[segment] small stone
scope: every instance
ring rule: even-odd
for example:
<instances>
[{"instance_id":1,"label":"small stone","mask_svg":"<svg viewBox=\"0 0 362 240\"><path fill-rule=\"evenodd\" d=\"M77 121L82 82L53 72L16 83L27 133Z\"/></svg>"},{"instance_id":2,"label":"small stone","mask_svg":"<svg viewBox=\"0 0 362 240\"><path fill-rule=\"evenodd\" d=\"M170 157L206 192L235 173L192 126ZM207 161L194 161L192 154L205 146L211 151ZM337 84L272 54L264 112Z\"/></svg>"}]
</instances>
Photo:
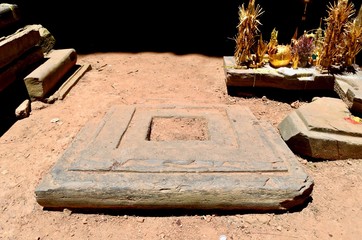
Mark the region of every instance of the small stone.
<instances>
[{"instance_id":1,"label":"small stone","mask_svg":"<svg viewBox=\"0 0 362 240\"><path fill-rule=\"evenodd\" d=\"M177 219L176 222L175 222L177 226L182 227L182 223L180 219Z\"/></svg>"},{"instance_id":2,"label":"small stone","mask_svg":"<svg viewBox=\"0 0 362 240\"><path fill-rule=\"evenodd\" d=\"M295 109L300 107L300 103L297 99L297 101L295 101L290 104L292 108L296 108Z\"/></svg>"},{"instance_id":3,"label":"small stone","mask_svg":"<svg viewBox=\"0 0 362 240\"><path fill-rule=\"evenodd\" d=\"M53 120L52 118L50 122L53 123L57 123L61 120L58 118L53 118Z\"/></svg>"},{"instance_id":4,"label":"small stone","mask_svg":"<svg viewBox=\"0 0 362 240\"><path fill-rule=\"evenodd\" d=\"M225 235L220 235L219 240L227 240L227 236Z\"/></svg>"},{"instance_id":5,"label":"small stone","mask_svg":"<svg viewBox=\"0 0 362 240\"><path fill-rule=\"evenodd\" d=\"M302 160L301 161L302 164L307 164L309 162L305 159L304 159Z\"/></svg>"},{"instance_id":6,"label":"small stone","mask_svg":"<svg viewBox=\"0 0 362 240\"><path fill-rule=\"evenodd\" d=\"M202 216L202 219L208 222L211 222L212 216L210 215L205 215L207 216Z\"/></svg>"},{"instance_id":7,"label":"small stone","mask_svg":"<svg viewBox=\"0 0 362 240\"><path fill-rule=\"evenodd\" d=\"M24 100L16 109L15 112L16 117L19 119L25 118L29 116L30 112L30 103L29 99Z\"/></svg>"},{"instance_id":8,"label":"small stone","mask_svg":"<svg viewBox=\"0 0 362 240\"><path fill-rule=\"evenodd\" d=\"M45 102L38 101L35 101L31 102L31 108L33 111L36 110L40 110L45 108L48 107L49 104L43 103Z\"/></svg>"},{"instance_id":9,"label":"small stone","mask_svg":"<svg viewBox=\"0 0 362 240\"><path fill-rule=\"evenodd\" d=\"M70 216L72 213L72 211L66 208L64 210L63 208L63 213L67 215L68 216Z\"/></svg>"}]
</instances>

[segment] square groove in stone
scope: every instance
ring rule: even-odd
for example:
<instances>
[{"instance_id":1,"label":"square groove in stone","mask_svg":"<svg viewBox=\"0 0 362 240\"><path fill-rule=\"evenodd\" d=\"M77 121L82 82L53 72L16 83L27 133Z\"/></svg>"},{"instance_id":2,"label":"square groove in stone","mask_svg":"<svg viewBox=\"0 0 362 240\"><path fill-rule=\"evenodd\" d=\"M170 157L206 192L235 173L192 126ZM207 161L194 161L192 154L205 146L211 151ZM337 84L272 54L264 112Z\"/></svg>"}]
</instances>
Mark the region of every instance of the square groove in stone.
<instances>
[{"instance_id":1,"label":"square groove in stone","mask_svg":"<svg viewBox=\"0 0 362 240\"><path fill-rule=\"evenodd\" d=\"M186 141L172 141L166 144L152 143L144 138L144 131L141 135L136 130L128 132L130 126L146 126L152 116L165 115L175 115L184 116L189 109L199 109L197 116L208 117L210 110L217 107L160 107L118 106L107 113L104 119L97 124L91 122L84 126L72 143L47 175L41 181L35 191L37 202L47 208L152 209L188 208L197 209L224 209L285 210L301 204L306 201L313 188L314 182L303 170L292 153L281 138L271 126L258 121L247 108L236 106L219 107L227 116L222 123L233 132L232 138L219 148L215 139L210 139L206 144L187 149L199 141L192 141L178 149L178 144ZM214 128L215 132L214 137L219 137L218 130Z\"/></svg>"},{"instance_id":2,"label":"square groove in stone","mask_svg":"<svg viewBox=\"0 0 362 240\"><path fill-rule=\"evenodd\" d=\"M138 107L129 121L128 127L122 138L118 147L125 147L138 145L140 147L147 144L148 146L168 148L170 147L174 148L176 142L177 142L177 148L191 148L200 147L200 145L207 145L216 144L220 146L224 146L237 147L237 143L235 134L231 128L228 114L226 110L222 108L203 108L199 107L189 108L165 108L143 107ZM204 141L201 143L197 143L200 141L189 140L191 141L169 141L161 143L150 142L152 143L146 143L149 127L153 118L204 118L207 122L209 136L209 140Z\"/></svg>"},{"instance_id":3,"label":"square groove in stone","mask_svg":"<svg viewBox=\"0 0 362 240\"><path fill-rule=\"evenodd\" d=\"M115 108L99 131L90 147L81 152L79 158L74 161L69 170L74 171L103 171L126 172L229 172L287 172L288 168L284 158L274 149L275 145L260 129L257 121L249 111L242 111L238 108L228 107L177 107L173 108L151 107L142 107L135 107L133 111L126 111L123 107ZM204 141L191 140L187 141L149 141L147 137L150 125L154 117L179 117L202 118L207 119L209 139ZM123 129L117 132L114 128Z\"/></svg>"}]
</instances>

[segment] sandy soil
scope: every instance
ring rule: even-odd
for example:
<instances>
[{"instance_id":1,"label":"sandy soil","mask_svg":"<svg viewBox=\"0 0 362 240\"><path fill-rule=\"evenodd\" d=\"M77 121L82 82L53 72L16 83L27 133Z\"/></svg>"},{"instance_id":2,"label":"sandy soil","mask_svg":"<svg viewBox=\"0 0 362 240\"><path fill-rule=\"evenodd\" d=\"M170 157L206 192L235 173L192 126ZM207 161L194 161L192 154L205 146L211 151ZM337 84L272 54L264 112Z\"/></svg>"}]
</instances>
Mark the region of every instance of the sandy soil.
<instances>
[{"instance_id":1,"label":"sandy soil","mask_svg":"<svg viewBox=\"0 0 362 240\"><path fill-rule=\"evenodd\" d=\"M219 212L167 212L157 211L150 213L145 211L131 212L90 212L46 211L36 201L34 191L40 180L48 172L71 142L81 128L92 119L100 119L113 104L173 103L228 104L238 104L249 107L256 117L267 121L276 128L278 123L299 104L305 104L308 100L295 96L287 99L280 95L250 96L230 96L225 87L222 58L192 54L188 55L176 55L172 53L144 53L102 53L86 55L79 55L78 63L91 63L92 69L84 75L66 97L51 104L33 102L30 117L17 121L0 139L0 239L143 239L147 240L162 239L204 239L244 239L361 239L362 233L362 160L325 161L315 162L297 156L314 180L315 185L311 201L304 207L296 211L283 213Z\"/></svg>"}]
</instances>

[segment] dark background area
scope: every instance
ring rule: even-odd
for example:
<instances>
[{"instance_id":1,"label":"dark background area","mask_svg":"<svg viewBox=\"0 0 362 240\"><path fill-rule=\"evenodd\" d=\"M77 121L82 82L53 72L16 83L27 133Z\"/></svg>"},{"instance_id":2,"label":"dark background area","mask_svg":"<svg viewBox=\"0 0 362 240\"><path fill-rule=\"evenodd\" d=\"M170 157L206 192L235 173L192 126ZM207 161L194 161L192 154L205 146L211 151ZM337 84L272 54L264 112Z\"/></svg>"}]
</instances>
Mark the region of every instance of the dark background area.
<instances>
[{"instance_id":1,"label":"dark background area","mask_svg":"<svg viewBox=\"0 0 362 240\"><path fill-rule=\"evenodd\" d=\"M11 34L19 27L29 24L40 24L51 32L56 40L55 49L74 48L78 53L83 54L99 52L140 52L144 51L159 52L171 52L178 54L198 53L210 56L233 56L235 47L235 38L237 34L237 26L239 22L239 6L248 6L249 0L207 1L203 0L165 1L108 1L104 0L100 2L88 1L49 1L26 0L22 1L7 1L6 3L16 4L20 12L21 19L13 29L9 28L9 32L2 31L1 35ZM310 0L307 7L306 19L302 21L305 5L303 0L256 0L264 12L259 18L261 24L259 28L264 40L269 41L271 32L275 28L278 32L278 40L280 44L289 44L296 30L299 36L306 30L311 30L319 27L321 19L327 16L328 5L335 2L331 0ZM28 98L23 81L15 81L15 82L4 91L0 93L0 136L16 121L15 110L24 99ZM361 5L360 0L353 0L357 13ZM357 57L357 63L362 66L362 52Z\"/></svg>"},{"instance_id":2,"label":"dark background area","mask_svg":"<svg viewBox=\"0 0 362 240\"><path fill-rule=\"evenodd\" d=\"M132 52L148 51L163 52L173 52L177 54L196 53L215 56L233 55L235 44L233 38L237 35L238 13L239 7L243 4L247 7L249 0L207 1L203 0L165 1L82 1L31 1L7 1L17 4L22 14L22 23L33 24L41 24L51 32L57 41L55 48L74 48L80 53L117 51ZM327 4L335 2L331 0L310 0L307 9L306 20L302 21L304 9L304 0L256 0L256 4L260 5L264 12L259 19L262 24L260 28L264 40L269 40L271 32L274 27L278 32L278 39L280 44L288 44L297 28L300 35L305 30L317 29L321 19L327 16ZM359 10L361 3L356 4L361 0L353 0L356 10Z\"/></svg>"}]
</instances>

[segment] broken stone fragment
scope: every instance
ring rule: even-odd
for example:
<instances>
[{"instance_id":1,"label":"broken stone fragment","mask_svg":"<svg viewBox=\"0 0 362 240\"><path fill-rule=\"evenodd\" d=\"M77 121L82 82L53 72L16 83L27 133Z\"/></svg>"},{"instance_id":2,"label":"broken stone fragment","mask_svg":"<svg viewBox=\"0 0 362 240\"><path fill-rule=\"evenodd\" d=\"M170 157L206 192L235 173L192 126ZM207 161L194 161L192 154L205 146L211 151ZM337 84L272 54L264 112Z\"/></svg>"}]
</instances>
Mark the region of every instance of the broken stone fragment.
<instances>
[{"instance_id":1,"label":"broken stone fragment","mask_svg":"<svg viewBox=\"0 0 362 240\"><path fill-rule=\"evenodd\" d=\"M38 31L41 37L40 42L36 45L40 46L45 54L48 53L54 48L56 41L54 37L48 30L48 29L39 24L34 24L32 25L28 25L29 28Z\"/></svg>"},{"instance_id":2,"label":"broken stone fragment","mask_svg":"<svg viewBox=\"0 0 362 240\"><path fill-rule=\"evenodd\" d=\"M16 4L2 3L0 5L0 29L3 29L8 27L12 25L20 20L20 15L18 6Z\"/></svg>"},{"instance_id":3,"label":"broken stone fragment","mask_svg":"<svg viewBox=\"0 0 362 240\"><path fill-rule=\"evenodd\" d=\"M30 112L30 101L31 100L27 99L25 100L16 108L15 113L16 117L19 119L25 118L29 116Z\"/></svg>"}]
</instances>

